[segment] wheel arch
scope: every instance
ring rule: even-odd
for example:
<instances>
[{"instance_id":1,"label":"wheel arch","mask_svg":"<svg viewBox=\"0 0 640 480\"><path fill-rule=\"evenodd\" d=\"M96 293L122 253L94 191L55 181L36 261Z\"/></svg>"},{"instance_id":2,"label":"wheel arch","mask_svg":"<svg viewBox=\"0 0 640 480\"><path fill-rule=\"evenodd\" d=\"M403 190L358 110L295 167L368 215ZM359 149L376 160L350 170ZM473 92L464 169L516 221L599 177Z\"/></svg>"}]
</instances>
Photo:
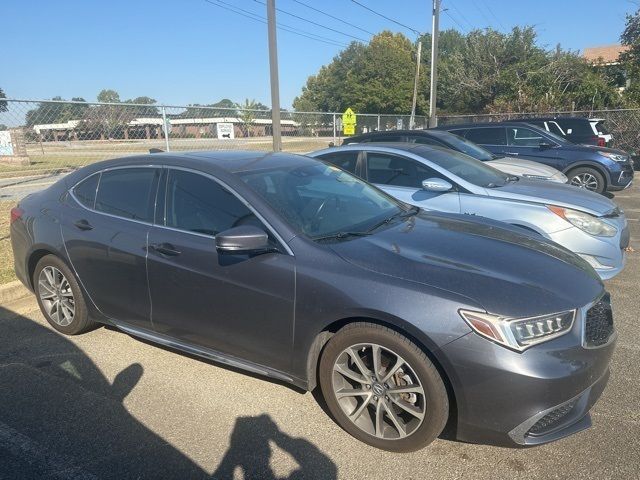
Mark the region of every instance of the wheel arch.
<instances>
[{"instance_id":1,"label":"wheel arch","mask_svg":"<svg viewBox=\"0 0 640 480\"><path fill-rule=\"evenodd\" d=\"M33 247L27 257L26 268L28 285L32 290L36 287L33 283L33 278L37 264L41 259L47 255L54 255L62 261L68 266L68 263L62 255L53 248L43 245L38 245Z\"/></svg>"},{"instance_id":2,"label":"wheel arch","mask_svg":"<svg viewBox=\"0 0 640 480\"><path fill-rule=\"evenodd\" d=\"M318 368L322 351L333 335L346 326L350 324L364 322L384 326L406 337L419 347L435 366L439 373L445 386L449 402L449 419L445 428L445 432L451 432L454 437L457 426L457 399L452 378L447 369L436 353L438 349L437 345L425 335L418 332L412 333L413 328L408 324L399 327L394 323L369 316L355 316L342 318L327 325L315 336L307 355L307 389L312 392L318 384Z\"/></svg>"},{"instance_id":3,"label":"wheel arch","mask_svg":"<svg viewBox=\"0 0 640 480\"><path fill-rule=\"evenodd\" d=\"M564 168L562 172L569 177L568 173L578 168L590 168L595 170L602 175L605 181L605 191L611 183L611 178L609 173L607 169L600 164L596 162L588 161L578 161Z\"/></svg>"}]
</instances>

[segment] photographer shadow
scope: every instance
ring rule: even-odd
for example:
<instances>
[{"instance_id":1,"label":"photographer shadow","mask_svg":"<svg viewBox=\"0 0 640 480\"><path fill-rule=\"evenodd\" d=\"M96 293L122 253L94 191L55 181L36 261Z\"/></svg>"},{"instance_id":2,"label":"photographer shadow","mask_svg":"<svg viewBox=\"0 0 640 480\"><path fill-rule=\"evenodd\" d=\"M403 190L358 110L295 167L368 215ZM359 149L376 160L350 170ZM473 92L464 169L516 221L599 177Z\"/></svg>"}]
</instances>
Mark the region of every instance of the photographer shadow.
<instances>
[{"instance_id":1,"label":"photographer shadow","mask_svg":"<svg viewBox=\"0 0 640 480\"><path fill-rule=\"evenodd\" d=\"M299 466L285 479L289 480L306 479L337 479L337 467L330 459L315 446L302 438L294 438L281 431L273 420L267 414L253 417L241 417L237 419L230 440L229 448L212 476L213 480L230 480L237 478L234 474L238 468L242 470L244 479L280 480L284 477L277 477L270 465L272 456L271 442L289 454Z\"/></svg>"}]
</instances>

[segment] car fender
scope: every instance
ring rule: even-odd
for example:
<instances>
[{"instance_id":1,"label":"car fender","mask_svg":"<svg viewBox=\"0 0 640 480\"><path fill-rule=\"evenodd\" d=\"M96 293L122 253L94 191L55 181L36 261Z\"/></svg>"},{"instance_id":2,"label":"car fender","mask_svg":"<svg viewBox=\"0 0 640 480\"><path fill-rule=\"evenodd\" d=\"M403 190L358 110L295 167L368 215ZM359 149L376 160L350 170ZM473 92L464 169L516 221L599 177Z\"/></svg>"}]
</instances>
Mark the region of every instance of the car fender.
<instances>
[{"instance_id":1,"label":"car fender","mask_svg":"<svg viewBox=\"0 0 640 480\"><path fill-rule=\"evenodd\" d=\"M569 165L563 168L562 172L566 174L571 170L576 168L585 167L593 168L603 175L605 179L607 185L611 184L611 177L609 172L607 168L603 164L590 160L582 160L573 162Z\"/></svg>"}]
</instances>

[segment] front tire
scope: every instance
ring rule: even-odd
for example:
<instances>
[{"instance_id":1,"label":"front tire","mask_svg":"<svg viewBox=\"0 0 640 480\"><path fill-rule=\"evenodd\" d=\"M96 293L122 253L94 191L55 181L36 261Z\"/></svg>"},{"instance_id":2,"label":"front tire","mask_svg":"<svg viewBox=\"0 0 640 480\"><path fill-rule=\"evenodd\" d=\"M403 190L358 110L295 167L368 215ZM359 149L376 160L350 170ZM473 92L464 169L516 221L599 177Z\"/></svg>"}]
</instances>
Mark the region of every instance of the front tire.
<instances>
[{"instance_id":1,"label":"front tire","mask_svg":"<svg viewBox=\"0 0 640 480\"><path fill-rule=\"evenodd\" d=\"M571 170L567 175L567 176L571 185L586 189L601 194L605 191L606 186L606 182L602 174L598 171L589 167L581 167Z\"/></svg>"},{"instance_id":2,"label":"front tire","mask_svg":"<svg viewBox=\"0 0 640 480\"><path fill-rule=\"evenodd\" d=\"M74 335L83 333L95 327L96 323L89 319L87 307L80 287L73 273L64 262L52 254L45 256L38 261L33 276L33 284L39 306L44 316L51 326L58 331L67 335Z\"/></svg>"},{"instance_id":3,"label":"front tire","mask_svg":"<svg viewBox=\"0 0 640 480\"><path fill-rule=\"evenodd\" d=\"M418 450L429 444L442 432L448 419L449 405L446 389L438 370L423 351L408 339L397 332L381 325L363 322L351 324L338 331L329 341L323 350L319 367L319 380L323 396L334 419L343 429L356 438L374 447L395 452L409 452Z\"/></svg>"}]
</instances>

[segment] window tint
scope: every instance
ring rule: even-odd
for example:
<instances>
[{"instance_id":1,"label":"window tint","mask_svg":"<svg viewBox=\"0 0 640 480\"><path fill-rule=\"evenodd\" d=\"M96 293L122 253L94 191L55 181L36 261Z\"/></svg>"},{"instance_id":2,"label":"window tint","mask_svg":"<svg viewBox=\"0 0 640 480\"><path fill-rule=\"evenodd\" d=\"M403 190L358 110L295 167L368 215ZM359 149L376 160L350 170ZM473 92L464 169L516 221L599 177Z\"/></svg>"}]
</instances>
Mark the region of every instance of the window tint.
<instances>
[{"instance_id":1,"label":"window tint","mask_svg":"<svg viewBox=\"0 0 640 480\"><path fill-rule=\"evenodd\" d=\"M422 144L430 145L445 146L443 143L436 140L432 138L424 136L409 136L408 138L411 143Z\"/></svg>"},{"instance_id":2,"label":"window tint","mask_svg":"<svg viewBox=\"0 0 640 480\"><path fill-rule=\"evenodd\" d=\"M556 122L550 121L551 122L547 122L548 130L552 133L556 134L557 135L564 136L564 132L562 130L558 125Z\"/></svg>"},{"instance_id":3,"label":"window tint","mask_svg":"<svg viewBox=\"0 0 640 480\"><path fill-rule=\"evenodd\" d=\"M466 137L469 141L483 145L506 145L505 130L503 127L492 127L488 128L479 128L471 129L467 132Z\"/></svg>"},{"instance_id":4,"label":"window tint","mask_svg":"<svg viewBox=\"0 0 640 480\"><path fill-rule=\"evenodd\" d=\"M346 152L329 153L331 154L324 155L320 158L338 167L351 173L355 173L356 169L357 160L359 152L357 151L344 151Z\"/></svg>"},{"instance_id":5,"label":"window tint","mask_svg":"<svg viewBox=\"0 0 640 480\"><path fill-rule=\"evenodd\" d=\"M78 201L85 207L93 209L95 204L96 193L98 185L98 181L100 177L100 174L94 174L86 179L80 183L74 188L73 192Z\"/></svg>"},{"instance_id":6,"label":"window tint","mask_svg":"<svg viewBox=\"0 0 640 480\"><path fill-rule=\"evenodd\" d=\"M128 168L101 172L95 207L96 210L125 218L151 222L153 218L154 203L156 190L158 170L153 168Z\"/></svg>"},{"instance_id":7,"label":"window tint","mask_svg":"<svg viewBox=\"0 0 640 480\"><path fill-rule=\"evenodd\" d=\"M367 164L368 178L369 182L378 184L416 188L421 188L423 179L432 178L444 178L441 174L413 160L387 154L371 152L367 154Z\"/></svg>"},{"instance_id":8,"label":"window tint","mask_svg":"<svg viewBox=\"0 0 640 480\"><path fill-rule=\"evenodd\" d=\"M587 119L568 119L558 118L557 122L568 134L567 130L571 128L571 135L593 135L593 132L590 123Z\"/></svg>"},{"instance_id":9,"label":"window tint","mask_svg":"<svg viewBox=\"0 0 640 480\"><path fill-rule=\"evenodd\" d=\"M376 135L371 138L370 141L373 142L401 142L405 141L402 135L393 135L379 134L381 135Z\"/></svg>"},{"instance_id":10,"label":"window tint","mask_svg":"<svg viewBox=\"0 0 640 480\"><path fill-rule=\"evenodd\" d=\"M250 224L264 228L261 223L249 209L238 198L211 179L196 173L179 170L170 170L166 190L166 211L165 225L177 229L209 235L213 235L233 227Z\"/></svg>"},{"instance_id":11,"label":"window tint","mask_svg":"<svg viewBox=\"0 0 640 480\"><path fill-rule=\"evenodd\" d=\"M508 144L515 146L537 146L544 142L545 140L540 134L531 129L519 127L507 127Z\"/></svg>"}]
</instances>

